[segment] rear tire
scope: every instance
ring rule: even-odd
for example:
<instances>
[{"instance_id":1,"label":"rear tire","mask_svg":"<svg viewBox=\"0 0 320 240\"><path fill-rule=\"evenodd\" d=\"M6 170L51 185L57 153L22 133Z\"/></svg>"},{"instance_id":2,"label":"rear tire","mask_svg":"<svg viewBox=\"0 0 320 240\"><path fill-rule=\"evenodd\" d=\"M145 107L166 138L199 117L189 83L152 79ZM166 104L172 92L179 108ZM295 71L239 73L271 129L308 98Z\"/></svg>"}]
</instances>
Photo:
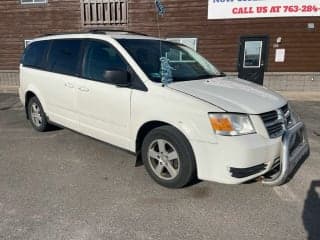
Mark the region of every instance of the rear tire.
<instances>
[{"instance_id":1,"label":"rear tire","mask_svg":"<svg viewBox=\"0 0 320 240\"><path fill-rule=\"evenodd\" d=\"M142 159L145 167L150 176L159 184L168 188L180 188L185 186L196 178L196 167L194 154L191 145L183 134L174 127L166 125L151 130L144 139L142 145Z\"/></svg>"},{"instance_id":2,"label":"rear tire","mask_svg":"<svg viewBox=\"0 0 320 240\"><path fill-rule=\"evenodd\" d=\"M37 97L33 96L28 102L28 107L27 105L29 119L34 129L40 132L43 132L47 130L49 126L46 115L44 112L41 104Z\"/></svg>"}]
</instances>

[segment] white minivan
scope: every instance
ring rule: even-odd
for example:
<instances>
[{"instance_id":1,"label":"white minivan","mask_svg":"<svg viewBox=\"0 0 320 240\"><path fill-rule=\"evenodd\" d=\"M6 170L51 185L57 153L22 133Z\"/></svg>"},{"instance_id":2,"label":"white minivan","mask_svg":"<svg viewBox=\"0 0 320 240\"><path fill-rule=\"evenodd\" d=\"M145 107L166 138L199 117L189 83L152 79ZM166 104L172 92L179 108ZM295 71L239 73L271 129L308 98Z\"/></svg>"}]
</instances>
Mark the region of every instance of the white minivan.
<instances>
[{"instance_id":1,"label":"white minivan","mask_svg":"<svg viewBox=\"0 0 320 240\"><path fill-rule=\"evenodd\" d=\"M147 171L155 181L166 187L177 188L185 186L196 178L230 184L237 184L260 178L264 184L275 186L285 183L308 156L309 148L304 125L283 97L261 86L233 77L226 76L204 58L188 47L177 43L128 32L95 31L86 33L51 35L35 39L30 43L23 54L20 66L20 98L25 108L27 117L36 130L45 131L51 123L62 126L133 152L142 160Z\"/></svg>"}]
</instances>

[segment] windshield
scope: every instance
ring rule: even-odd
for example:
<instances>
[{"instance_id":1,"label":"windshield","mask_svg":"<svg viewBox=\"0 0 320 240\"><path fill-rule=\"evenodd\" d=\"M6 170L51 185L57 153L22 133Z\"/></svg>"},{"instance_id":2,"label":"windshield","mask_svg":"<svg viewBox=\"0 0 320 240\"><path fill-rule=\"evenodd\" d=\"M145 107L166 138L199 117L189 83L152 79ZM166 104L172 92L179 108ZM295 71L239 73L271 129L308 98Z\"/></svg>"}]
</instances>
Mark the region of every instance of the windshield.
<instances>
[{"instance_id":1,"label":"windshield","mask_svg":"<svg viewBox=\"0 0 320 240\"><path fill-rule=\"evenodd\" d=\"M167 82L187 81L192 80L203 79L222 75L216 67L215 67L200 55L190 48L181 44L161 40L137 39L118 39L119 43L125 48L151 80L157 82L163 82L164 72L166 73L171 80Z\"/></svg>"}]
</instances>

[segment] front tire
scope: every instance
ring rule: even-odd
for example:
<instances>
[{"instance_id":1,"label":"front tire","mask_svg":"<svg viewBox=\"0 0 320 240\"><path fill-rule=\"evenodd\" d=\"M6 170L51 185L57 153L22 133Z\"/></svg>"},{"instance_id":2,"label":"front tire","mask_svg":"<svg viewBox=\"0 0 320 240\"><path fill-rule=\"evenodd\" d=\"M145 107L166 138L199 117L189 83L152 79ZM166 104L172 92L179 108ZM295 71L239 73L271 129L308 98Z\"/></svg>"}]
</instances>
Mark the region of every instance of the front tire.
<instances>
[{"instance_id":1,"label":"front tire","mask_svg":"<svg viewBox=\"0 0 320 240\"><path fill-rule=\"evenodd\" d=\"M163 186L170 188L180 188L185 186L195 179L196 175L196 168L195 159L191 145L183 134L173 127L165 125L154 129L149 132L145 138L142 145L142 159L145 167L150 176L158 183Z\"/></svg>"},{"instance_id":2,"label":"front tire","mask_svg":"<svg viewBox=\"0 0 320 240\"><path fill-rule=\"evenodd\" d=\"M31 98L28 103L28 114L30 122L34 129L40 132L43 132L47 130L49 125L47 121L46 115L38 98L34 96L34 97Z\"/></svg>"}]
</instances>

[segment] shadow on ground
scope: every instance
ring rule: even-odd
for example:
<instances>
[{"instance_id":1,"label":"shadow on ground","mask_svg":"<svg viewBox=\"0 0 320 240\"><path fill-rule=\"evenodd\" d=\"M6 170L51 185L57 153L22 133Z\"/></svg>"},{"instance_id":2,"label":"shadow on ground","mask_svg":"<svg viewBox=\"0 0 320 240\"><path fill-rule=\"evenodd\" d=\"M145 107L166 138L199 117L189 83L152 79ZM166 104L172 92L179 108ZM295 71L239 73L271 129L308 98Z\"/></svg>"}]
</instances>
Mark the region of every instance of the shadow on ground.
<instances>
[{"instance_id":1,"label":"shadow on ground","mask_svg":"<svg viewBox=\"0 0 320 240\"><path fill-rule=\"evenodd\" d=\"M308 234L308 240L319 240L320 238L320 180L315 180L317 181L312 181L309 189L307 197L304 204L304 208L302 217L303 219L304 226Z\"/></svg>"}]
</instances>

